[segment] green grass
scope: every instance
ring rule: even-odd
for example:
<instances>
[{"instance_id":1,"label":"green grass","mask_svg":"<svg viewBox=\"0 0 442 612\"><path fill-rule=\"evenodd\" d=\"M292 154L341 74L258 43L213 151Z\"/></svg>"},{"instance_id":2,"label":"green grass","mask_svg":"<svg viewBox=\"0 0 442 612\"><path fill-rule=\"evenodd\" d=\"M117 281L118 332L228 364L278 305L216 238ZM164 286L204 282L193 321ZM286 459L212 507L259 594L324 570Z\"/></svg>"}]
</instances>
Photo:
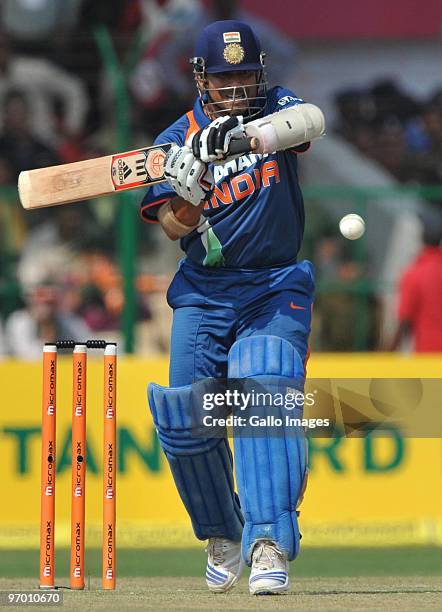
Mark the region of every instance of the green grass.
<instances>
[{"instance_id":1,"label":"green grass","mask_svg":"<svg viewBox=\"0 0 442 612\"><path fill-rule=\"evenodd\" d=\"M261 612L278 610L295 611L328 611L345 612L349 611L378 612L411 612L442 609L442 591L439 578L429 576L425 577L333 577L300 578L293 575L289 593L279 597L255 597L249 595L246 576L242 578L233 590L225 594L213 594L208 591L203 577L135 577L118 580L116 591L101 591L99 579L91 579L90 589L81 591L60 590L64 598L63 612L121 612L137 610L207 612L257 611ZM35 581L29 578L0 578L0 589L12 591L35 588ZM49 610L54 608L39 606L40 609Z\"/></svg>"},{"instance_id":2,"label":"green grass","mask_svg":"<svg viewBox=\"0 0 442 612\"><path fill-rule=\"evenodd\" d=\"M438 547L417 547L376 548L304 548L299 557L291 566L291 573L299 577L353 577L376 576L434 576L441 575L441 562L442 550ZM118 549L117 573L119 577L185 576L194 577L204 576L206 557L202 546L201 550L169 549ZM13 551L1 550L0 555L0 578L38 578L38 550L25 550ZM86 573L96 577L101 575L101 550L88 550L86 554ZM56 572L59 577L68 576L69 558L69 549L60 549L56 555Z\"/></svg>"}]
</instances>

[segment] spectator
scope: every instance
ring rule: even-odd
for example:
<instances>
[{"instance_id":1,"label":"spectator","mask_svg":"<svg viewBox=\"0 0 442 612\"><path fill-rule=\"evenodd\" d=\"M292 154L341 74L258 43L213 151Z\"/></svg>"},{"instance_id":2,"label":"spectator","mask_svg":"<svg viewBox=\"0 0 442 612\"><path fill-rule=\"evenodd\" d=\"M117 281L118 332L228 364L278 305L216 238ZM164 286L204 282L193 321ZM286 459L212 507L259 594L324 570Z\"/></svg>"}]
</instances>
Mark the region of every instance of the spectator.
<instances>
[{"instance_id":1,"label":"spectator","mask_svg":"<svg viewBox=\"0 0 442 612\"><path fill-rule=\"evenodd\" d=\"M131 6L137 4L138 0L111 0L89 1L83 0L76 28L70 32L68 36L59 37L55 42L56 46L54 60L58 65L63 67L68 73L76 75L86 87L88 94L89 110L87 118L87 130L88 134L101 129L109 129L109 120L105 113L108 109L109 103L109 94L103 86L103 79L99 77L103 67L103 60L97 44L96 33L103 27L109 30L118 56L123 62L126 50L136 43L136 34L134 30L137 26L137 14L130 18L127 12L131 12ZM109 117L113 118L116 109L109 109ZM61 5L65 5L61 0L56 0Z\"/></svg>"},{"instance_id":2,"label":"spectator","mask_svg":"<svg viewBox=\"0 0 442 612\"><path fill-rule=\"evenodd\" d=\"M16 39L22 41L39 41L46 40L62 31L70 30L77 21L83 0L39 0L2 0L0 17L3 29Z\"/></svg>"},{"instance_id":3,"label":"spectator","mask_svg":"<svg viewBox=\"0 0 442 612\"><path fill-rule=\"evenodd\" d=\"M89 329L80 318L72 314L63 312L60 306L62 294L60 289L56 287L51 279L46 279L44 283L28 289L25 299L26 305L24 309L13 312L6 321L5 331L8 350L9 354L18 358L31 360L40 357L43 344L47 342L54 342L58 340L69 339L76 341L86 341L89 336Z\"/></svg>"},{"instance_id":4,"label":"spectator","mask_svg":"<svg viewBox=\"0 0 442 612\"><path fill-rule=\"evenodd\" d=\"M74 274L77 284L82 287L82 303L79 311L90 328L95 331L117 330L124 303L121 274L107 253L98 248L85 248L78 261L78 266Z\"/></svg>"},{"instance_id":5,"label":"spectator","mask_svg":"<svg viewBox=\"0 0 442 612\"><path fill-rule=\"evenodd\" d=\"M315 243L314 261L319 291L315 302L314 311L318 324L317 339L321 351L351 351L359 348L363 340L368 350L372 350L377 346L378 336L378 308L374 297L372 293L363 294L362 280L365 274L365 270L363 266L352 258L347 244L326 230L325 235ZM365 317L362 322L358 318L362 308L365 309Z\"/></svg>"},{"instance_id":6,"label":"spectator","mask_svg":"<svg viewBox=\"0 0 442 612\"><path fill-rule=\"evenodd\" d=\"M296 45L286 35L279 31L267 21L265 21L248 12L241 9L239 0L212 0L211 5L211 9L206 16L206 22L201 25L206 25L214 20L225 20L236 19L240 21L247 22L253 29L260 41L263 49L268 54L267 67L267 72L270 84L278 83L282 85L287 85L287 81L290 77L295 65L296 59Z\"/></svg>"},{"instance_id":7,"label":"spectator","mask_svg":"<svg viewBox=\"0 0 442 612\"><path fill-rule=\"evenodd\" d=\"M84 249L78 261L77 269L73 270L72 279L75 285L80 286L82 291L81 305L77 310L93 332L112 331L119 329L124 303L123 280L120 271L107 253L99 248ZM148 321L151 317L149 303L142 294L142 289L137 281L136 304L136 316L138 321Z\"/></svg>"},{"instance_id":8,"label":"spectator","mask_svg":"<svg viewBox=\"0 0 442 612\"><path fill-rule=\"evenodd\" d=\"M393 81L387 80L376 83L373 87L363 90L352 89L343 91L337 94L336 101L338 112L338 120L337 131L364 154L374 159L400 181L424 184L439 184L442 180L442 91L435 92L427 104L419 103L403 92Z\"/></svg>"},{"instance_id":9,"label":"spectator","mask_svg":"<svg viewBox=\"0 0 442 612\"><path fill-rule=\"evenodd\" d=\"M131 90L141 112L140 124L145 126L148 131L155 135L160 132L180 114L186 112L193 104L194 87L189 69L188 58L192 55L196 33L213 21L235 19L246 22L252 27L260 40L263 48L271 58L267 70L269 82L277 82L282 85L286 84L294 65L296 50L294 43L267 23L241 10L237 0L212 0L209 10L204 10L200 0L169 0L165 3L152 0L144 0L143 5L151 7L164 3L162 19L157 8L154 12L157 27L155 33L150 39L143 57L132 74L131 81Z\"/></svg>"},{"instance_id":10,"label":"spectator","mask_svg":"<svg viewBox=\"0 0 442 612\"><path fill-rule=\"evenodd\" d=\"M0 125L5 124L4 110L5 106L4 101L11 89L21 91L27 102L27 106L32 109L30 120L32 132L39 136L41 140L56 143L60 138L60 131L65 135L74 135L79 133L83 127L88 105L87 97L81 81L58 67L47 59L38 59L14 55L10 40L4 33L0 33ZM56 102L61 103L63 110L63 119L61 125L56 125L54 106Z\"/></svg>"},{"instance_id":11,"label":"spectator","mask_svg":"<svg viewBox=\"0 0 442 612\"><path fill-rule=\"evenodd\" d=\"M422 112L422 117L423 131L425 135L425 149L415 155L414 160L421 182L432 184L440 184L442 181L442 92L438 91L432 98L424 108Z\"/></svg>"},{"instance_id":12,"label":"spectator","mask_svg":"<svg viewBox=\"0 0 442 612\"><path fill-rule=\"evenodd\" d=\"M21 283L25 286L38 284L42 282L42 275L48 274L54 277L60 278L60 273L64 275L61 280L65 278L75 266L80 252L85 242L92 241L97 235L97 223L91 210L86 204L73 205L47 209L49 213L45 221L37 225L30 234L22 251L18 269L18 276Z\"/></svg>"},{"instance_id":13,"label":"spectator","mask_svg":"<svg viewBox=\"0 0 442 612\"><path fill-rule=\"evenodd\" d=\"M399 87L392 79L387 79L376 82L369 92L373 100L377 120L384 121L390 118L395 117L403 124L407 121L417 116L420 110L420 106L416 101L403 91Z\"/></svg>"},{"instance_id":14,"label":"spectator","mask_svg":"<svg viewBox=\"0 0 442 612\"><path fill-rule=\"evenodd\" d=\"M442 352L442 213L436 210L432 216L424 219L423 230L423 248L415 260L405 271L400 282L399 293L398 326L389 345L387 350L397 350L403 340L411 336L414 341L414 352Z\"/></svg>"},{"instance_id":15,"label":"spectator","mask_svg":"<svg viewBox=\"0 0 442 612\"><path fill-rule=\"evenodd\" d=\"M26 240L27 232L23 209L18 202L13 169L9 159L0 155L0 327L2 327L1 319L19 305L19 289L16 277L17 262ZM0 355L5 352L3 335L0 329Z\"/></svg>"},{"instance_id":16,"label":"spectator","mask_svg":"<svg viewBox=\"0 0 442 612\"><path fill-rule=\"evenodd\" d=\"M168 0L161 10L155 0L148 0L142 3L145 16L155 22L155 28L150 37L142 57L131 75L130 84L131 90L138 107L139 123L153 136L160 132L180 114L186 112L191 107L194 93L190 67L188 62L193 46L195 35L203 18L202 6L200 0ZM146 12L146 6L152 10Z\"/></svg>"},{"instance_id":17,"label":"spectator","mask_svg":"<svg viewBox=\"0 0 442 612\"><path fill-rule=\"evenodd\" d=\"M395 178L404 182L411 178L410 173L410 169L411 161L405 143L405 138L404 129L398 118L392 116L382 120L373 127L374 140L376 145L372 150L372 157L380 164L390 172Z\"/></svg>"},{"instance_id":18,"label":"spectator","mask_svg":"<svg viewBox=\"0 0 442 612\"><path fill-rule=\"evenodd\" d=\"M13 258L17 258L23 248L26 236L26 226L24 218L24 212L21 206L19 206L16 195L15 178L15 173L12 165L5 152L4 155L0 155L0 262L4 257Z\"/></svg>"},{"instance_id":19,"label":"spectator","mask_svg":"<svg viewBox=\"0 0 442 612\"><path fill-rule=\"evenodd\" d=\"M3 118L3 130L0 136L0 157L9 159L13 169L13 182L16 183L19 172L23 170L54 165L59 161L55 150L49 145L42 141L33 133L31 125L31 110L25 96L19 91L10 90L3 99L3 107L1 107Z\"/></svg>"},{"instance_id":20,"label":"spectator","mask_svg":"<svg viewBox=\"0 0 442 612\"><path fill-rule=\"evenodd\" d=\"M119 317L121 314L121 309L123 297L121 291L119 293L119 299L118 308L119 312L113 313L104 299L110 294L110 290L105 296L97 285L90 285L83 288L83 296L84 302L81 309L82 317L93 332L110 331L114 331L118 330L120 326Z\"/></svg>"},{"instance_id":21,"label":"spectator","mask_svg":"<svg viewBox=\"0 0 442 612\"><path fill-rule=\"evenodd\" d=\"M2 155L0 158L0 187L6 187L15 186L15 182L14 171L13 167L9 158L7 155Z\"/></svg>"}]
</instances>

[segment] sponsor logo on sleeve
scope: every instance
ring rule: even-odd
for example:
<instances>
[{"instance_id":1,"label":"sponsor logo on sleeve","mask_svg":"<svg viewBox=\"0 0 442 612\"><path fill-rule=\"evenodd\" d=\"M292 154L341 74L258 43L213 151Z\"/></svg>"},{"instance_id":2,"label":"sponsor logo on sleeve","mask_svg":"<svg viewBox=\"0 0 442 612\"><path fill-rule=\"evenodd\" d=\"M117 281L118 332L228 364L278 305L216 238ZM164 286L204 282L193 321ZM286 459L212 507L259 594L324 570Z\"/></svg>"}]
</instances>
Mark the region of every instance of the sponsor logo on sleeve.
<instances>
[{"instance_id":1,"label":"sponsor logo on sleeve","mask_svg":"<svg viewBox=\"0 0 442 612\"><path fill-rule=\"evenodd\" d=\"M304 101L303 99L288 95L283 97L278 100L278 105L283 106L293 102L298 103L303 103Z\"/></svg>"}]
</instances>

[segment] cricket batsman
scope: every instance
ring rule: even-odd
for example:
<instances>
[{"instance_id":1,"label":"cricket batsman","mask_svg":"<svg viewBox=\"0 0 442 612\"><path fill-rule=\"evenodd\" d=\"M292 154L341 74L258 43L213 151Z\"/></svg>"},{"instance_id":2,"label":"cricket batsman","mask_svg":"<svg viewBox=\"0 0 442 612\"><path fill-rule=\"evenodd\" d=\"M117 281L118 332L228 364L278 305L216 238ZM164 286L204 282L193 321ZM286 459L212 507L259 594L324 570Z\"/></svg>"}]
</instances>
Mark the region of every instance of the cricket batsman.
<instances>
[{"instance_id":1,"label":"cricket batsman","mask_svg":"<svg viewBox=\"0 0 442 612\"><path fill-rule=\"evenodd\" d=\"M280 389L296 378L304 378L314 292L314 273L310 261L296 261L304 232L304 206L297 173L297 154L307 150L312 140L324 134L324 117L319 108L298 98L296 94L280 86L267 88L264 53L252 29L245 23L231 20L212 23L199 34L192 63L198 94L194 107L157 137L156 144L173 143L164 163L166 182L150 188L141 205L145 221L160 223L168 238L180 241L184 254L166 297L173 311L169 388L150 383L148 391L149 403L156 429L180 496L188 512L197 539L208 540L206 576L207 588L216 593L228 591L239 579L244 563L252 567L248 586L251 594L275 594L289 589L289 563L298 555L300 543L297 508L305 487L307 475L305 438L283 429L279 436L234 436L235 471L238 494L234 487L232 456L226 436L211 435L210 426L205 435L195 435L189 409L195 382L211 379L273 380ZM234 143L240 140L249 144L248 152L233 153Z\"/></svg>"}]
</instances>

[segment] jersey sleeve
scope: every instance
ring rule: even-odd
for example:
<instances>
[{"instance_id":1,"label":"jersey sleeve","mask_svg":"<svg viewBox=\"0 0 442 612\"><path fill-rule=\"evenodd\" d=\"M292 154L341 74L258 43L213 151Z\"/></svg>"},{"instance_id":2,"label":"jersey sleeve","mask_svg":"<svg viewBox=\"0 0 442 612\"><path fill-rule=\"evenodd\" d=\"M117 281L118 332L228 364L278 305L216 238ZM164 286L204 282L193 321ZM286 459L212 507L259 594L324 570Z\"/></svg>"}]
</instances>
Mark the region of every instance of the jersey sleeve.
<instances>
[{"instance_id":1,"label":"jersey sleeve","mask_svg":"<svg viewBox=\"0 0 442 612\"><path fill-rule=\"evenodd\" d=\"M274 113L306 102L303 99L298 97L293 91L284 87L277 86L272 89L269 102L269 106L270 108L269 113ZM303 153L310 148L310 141L306 142L289 149L287 150L294 153Z\"/></svg>"},{"instance_id":2,"label":"jersey sleeve","mask_svg":"<svg viewBox=\"0 0 442 612\"><path fill-rule=\"evenodd\" d=\"M148 189L140 205L140 213L143 220L152 223L158 223L157 214L160 207L174 197L176 193L166 181L165 182L154 185ZM165 130L155 139L154 144L165 144L173 142L180 146L184 146L186 132L187 132L189 122L186 115L170 127Z\"/></svg>"}]
</instances>

